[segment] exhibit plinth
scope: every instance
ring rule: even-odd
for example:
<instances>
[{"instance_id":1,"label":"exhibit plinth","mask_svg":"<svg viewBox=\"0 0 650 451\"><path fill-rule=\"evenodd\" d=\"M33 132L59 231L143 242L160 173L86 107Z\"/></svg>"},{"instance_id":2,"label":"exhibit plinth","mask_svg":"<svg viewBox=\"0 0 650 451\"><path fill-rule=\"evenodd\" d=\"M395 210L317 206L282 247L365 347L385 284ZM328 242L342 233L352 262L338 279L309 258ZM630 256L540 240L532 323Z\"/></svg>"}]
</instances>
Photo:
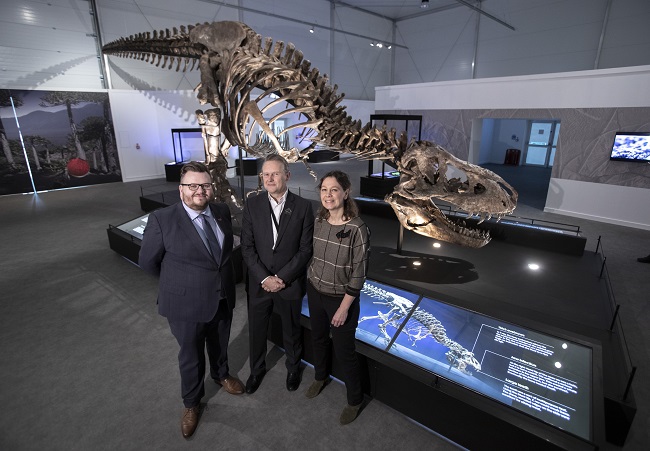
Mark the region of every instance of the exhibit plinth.
<instances>
[{"instance_id":1,"label":"exhibit plinth","mask_svg":"<svg viewBox=\"0 0 650 451\"><path fill-rule=\"evenodd\" d=\"M245 157L242 159L237 159L235 164L236 170L236 174L240 176L241 172L242 165L243 163L243 176L254 176L259 174L263 160L258 158L250 157Z\"/></svg>"},{"instance_id":2,"label":"exhibit plinth","mask_svg":"<svg viewBox=\"0 0 650 451\"><path fill-rule=\"evenodd\" d=\"M399 182L399 177L397 176L386 177L376 176L362 176L360 179L360 184L359 191L362 196L366 196L374 198L383 199L388 194L392 192Z\"/></svg>"},{"instance_id":3,"label":"exhibit plinth","mask_svg":"<svg viewBox=\"0 0 650 451\"><path fill-rule=\"evenodd\" d=\"M148 219L149 213L148 213L116 226L108 225L107 232L110 248L128 260L137 265L144 232ZM241 253L240 238L241 228L234 224L233 225L234 238L233 243L233 249L231 257L233 262L236 283L242 282L244 274L244 265Z\"/></svg>"},{"instance_id":4,"label":"exhibit plinth","mask_svg":"<svg viewBox=\"0 0 650 451\"><path fill-rule=\"evenodd\" d=\"M605 258L600 254L585 250L586 241L579 228L569 225L507 217L498 222L485 220L494 238L486 247L475 249L459 246L404 231L403 248L371 246L368 283L386 287L364 289L356 349L363 363L365 393L465 447L472 449L597 449L606 443L623 444L637 410L629 384L628 355L619 330L610 331L614 310L605 282L599 275ZM400 226L389 205L381 200L357 199L365 221L382 244L399 235ZM303 308L304 360L312 362L308 309ZM281 329L273 326L268 338L282 347ZM454 219L477 222L462 212L448 212ZM332 375L342 378L336 360L332 361Z\"/></svg>"},{"instance_id":5,"label":"exhibit plinth","mask_svg":"<svg viewBox=\"0 0 650 451\"><path fill-rule=\"evenodd\" d=\"M340 152L333 151L329 150L317 150L308 154L308 163L317 163L334 161L338 161L340 158Z\"/></svg>"},{"instance_id":6,"label":"exhibit plinth","mask_svg":"<svg viewBox=\"0 0 650 451\"><path fill-rule=\"evenodd\" d=\"M580 336L549 330L553 335L456 306L463 302L444 295L439 295L415 285L397 287L377 281L374 277L387 271L381 267L366 282L360 298L360 319L356 334L356 347L362 369L362 383L365 393L469 449L511 449L515 447L544 450L596 450L604 440L602 379L597 375L602 365L600 346ZM305 298L302 311L304 360L313 363L308 306ZM282 347L282 334L279 317L274 315L269 335L271 341ZM331 374L342 380L340 364L334 356L331 362ZM371 258L370 266L386 258L385 250Z\"/></svg>"},{"instance_id":7,"label":"exhibit plinth","mask_svg":"<svg viewBox=\"0 0 650 451\"><path fill-rule=\"evenodd\" d=\"M181 169L185 163L185 162L176 163L173 162L165 164L165 177L166 181L171 182L180 182L180 175Z\"/></svg>"},{"instance_id":8,"label":"exhibit plinth","mask_svg":"<svg viewBox=\"0 0 650 451\"><path fill-rule=\"evenodd\" d=\"M477 217L470 217L464 212L451 210L451 208L443 205L438 205L450 221L463 221L471 228L478 228L489 231L493 240L506 242L518 245L578 256L583 255L586 243L586 239L582 234L579 227L568 224L538 220L512 216L507 216L500 220L494 218L484 221L479 225ZM354 197L362 214L369 214L387 218L394 218L397 223L392 207L383 200L371 197Z\"/></svg>"}]
</instances>

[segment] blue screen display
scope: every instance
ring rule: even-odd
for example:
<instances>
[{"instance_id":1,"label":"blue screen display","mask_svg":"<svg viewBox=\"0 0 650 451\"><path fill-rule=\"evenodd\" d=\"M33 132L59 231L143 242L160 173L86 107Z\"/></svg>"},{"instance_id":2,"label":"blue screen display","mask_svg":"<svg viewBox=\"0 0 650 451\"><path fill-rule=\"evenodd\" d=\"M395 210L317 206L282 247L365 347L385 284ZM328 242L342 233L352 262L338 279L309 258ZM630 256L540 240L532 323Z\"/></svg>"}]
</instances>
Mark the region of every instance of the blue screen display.
<instances>
[{"instance_id":1,"label":"blue screen display","mask_svg":"<svg viewBox=\"0 0 650 451\"><path fill-rule=\"evenodd\" d=\"M592 348L571 341L533 331L439 301L371 280L367 280L360 296L360 319L356 334L357 339L428 371L583 438L591 439ZM303 314L308 315L306 296L303 302Z\"/></svg>"},{"instance_id":2,"label":"blue screen display","mask_svg":"<svg viewBox=\"0 0 650 451\"><path fill-rule=\"evenodd\" d=\"M646 162L650 162L650 133L634 132L620 132L616 133L610 157L613 160L625 160Z\"/></svg>"}]
</instances>

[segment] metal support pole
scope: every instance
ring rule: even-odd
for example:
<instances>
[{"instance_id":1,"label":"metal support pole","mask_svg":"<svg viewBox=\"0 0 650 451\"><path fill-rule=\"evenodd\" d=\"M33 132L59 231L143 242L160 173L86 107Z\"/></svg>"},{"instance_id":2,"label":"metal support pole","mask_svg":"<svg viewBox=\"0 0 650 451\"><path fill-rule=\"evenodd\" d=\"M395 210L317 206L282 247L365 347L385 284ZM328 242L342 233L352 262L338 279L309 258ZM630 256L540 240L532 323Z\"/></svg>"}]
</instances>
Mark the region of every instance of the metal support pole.
<instances>
[{"instance_id":1,"label":"metal support pole","mask_svg":"<svg viewBox=\"0 0 650 451\"><path fill-rule=\"evenodd\" d=\"M402 253L402 249L404 233L404 229L403 225L400 224L398 233L397 248L397 253L401 255Z\"/></svg>"},{"instance_id":2,"label":"metal support pole","mask_svg":"<svg viewBox=\"0 0 650 451\"><path fill-rule=\"evenodd\" d=\"M606 257L604 257L603 260L601 267L601 270L599 275L599 279L602 279L604 270L605 268L606 261Z\"/></svg>"}]
</instances>

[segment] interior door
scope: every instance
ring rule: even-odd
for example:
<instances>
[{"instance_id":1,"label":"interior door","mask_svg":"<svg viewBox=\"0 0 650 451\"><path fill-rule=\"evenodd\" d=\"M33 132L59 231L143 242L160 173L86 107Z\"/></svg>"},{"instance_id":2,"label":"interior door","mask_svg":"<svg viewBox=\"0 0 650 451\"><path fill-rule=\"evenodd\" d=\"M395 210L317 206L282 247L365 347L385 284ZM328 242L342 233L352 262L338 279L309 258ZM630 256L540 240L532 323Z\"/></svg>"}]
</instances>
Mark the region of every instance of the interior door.
<instances>
[{"instance_id":1,"label":"interior door","mask_svg":"<svg viewBox=\"0 0 650 451\"><path fill-rule=\"evenodd\" d=\"M559 121L530 121L528 133L528 142L526 148L526 155L524 164L545 167L551 167L553 164L557 143L557 139L559 135L560 125Z\"/></svg>"}]
</instances>

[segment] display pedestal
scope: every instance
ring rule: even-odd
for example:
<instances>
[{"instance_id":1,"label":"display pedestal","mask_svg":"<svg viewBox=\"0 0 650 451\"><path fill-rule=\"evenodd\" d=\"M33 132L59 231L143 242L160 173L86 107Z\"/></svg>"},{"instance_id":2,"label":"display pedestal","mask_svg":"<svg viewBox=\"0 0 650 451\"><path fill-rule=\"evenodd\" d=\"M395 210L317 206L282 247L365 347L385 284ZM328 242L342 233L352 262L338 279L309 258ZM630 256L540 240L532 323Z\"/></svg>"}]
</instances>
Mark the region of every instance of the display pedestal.
<instances>
[{"instance_id":1,"label":"display pedestal","mask_svg":"<svg viewBox=\"0 0 650 451\"><path fill-rule=\"evenodd\" d=\"M166 181L171 182L180 182L180 175L181 169L185 163L181 162L179 163L169 163L165 164L165 175Z\"/></svg>"},{"instance_id":2,"label":"display pedestal","mask_svg":"<svg viewBox=\"0 0 650 451\"><path fill-rule=\"evenodd\" d=\"M340 157L340 153L335 151L325 150L318 150L311 152L308 156L308 163L316 163L334 161L338 161Z\"/></svg>"},{"instance_id":3,"label":"display pedestal","mask_svg":"<svg viewBox=\"0 0 650 451\"><path fill-rule=\"evenodd\" d=\"M486 220L478 226L478 218L468 218L464 212L457 212L443 206L439 206L446 216L453 221L463 221L470 227L489 231L492 240L507 242L513 244L571 255L579 256L583 255L587 239L581 233L579 227L566 224L508 216L499 221L495 219ZM387 218L393 218L397 222L393 209L387 202L375 198L355 197L355 201L363 214L370 214Z\"/></svg>"},{"instance_id":4,"label":"display pedestal","mask_svg":"<svg viewBox=\"0 0 650 451\"><path fill-rule=\"evenodd\" d=\"M109 225L107 232L110 248L134 264L138 265L139 253L141 246L143 234L148 220L149 213L116 226ZM236 284L243 281L244 269L243 259L241 253L240 238L241 230L236 227L232 227L235 233L231 258L233 262L235 279Z\"/></svg>"},{"instance_id":5,"label":"display pedestal","mask_svg":"<svg viewBox=\"0 0 650 451\"><path fill-rule=\"evenodd\" d=\"M360 194L363 196L382 199L388 194L392 192L399 182L399 177L387 177L365 176L360 177Z\"/></svg>"},{"instance_id":6,"label":"display pedestal","mask_svg":"<svg viewBox=\"0 0 650 451\"><path fill-rule=\"evenodd\" d=\"M261 159L250 157L243 157L243 166L244 176L253 176L258 175L261 170L263 159ZM241 174L241 162L238 158L236 161L236 174L239 175Z\"/></svg>"},{"instance_id":7,"label":"display pedestal","mask_svg":"<svg viewBox=\"0 0 650 451\"><path fill-rule=\"evenodd\" d=\"M596 450L604 440L602 408L602 388L594 376L595 382L579 388L586 391L594 402L587 401L585 409L579 408L578 416L587 417L591 426L586 427L593 435L591 440L575 435L549 423L496 400L493 388L486 388L478 392L453 381L458 377L458 370L450 368L438 374L421 366L420 360L413 359L399 349L395 351L383 350L387 344L377 330L378 339L368 341L368 334L366 330L359 334L361 327L369 329L368 323L364 322L357 331L356 347L362 374L362 387L365 394L385 404L466 448L475 450L512 449L557 450ZM310 319L303 313L301 320L303 331L303 361L314 364ZM269 340L279 346L283 346L281 322L279 315L273 313L269 330ZM591 371L602 367L600 347L590 348L589 356L581 361ZM457 336L463 333L440 311L435 312L448 328L447 333ZM344 381L341 365L334 355L330 364L332 376ZM386 299L402 299L403 293L398 289ZM559 401L542 389L543 396L548 396L548 405ZM492 342L495 349L512 344L503 342ZM490 370L484 369L483 381L490 376ZM509 354L495 357L501 359L514 359ZM492 326L485 324L476 330L482 331ZM579 366L578 362L566 361L564 363ZM490 344L484 335L479 341ZM388 332L399 334L392 326ZM477 387L485 387L484 382L479 381ZM425 349L425 344L421 341L419 349ZM376 309L383 302L374 302ZM560 343L564 339L555 339L554 343ZM534 330L532 336L541 336ZM540 359L537 364L548 363ZM463 376L467 380L476 378ZM366 304L373 304L366 299ZM506 325L497 320L492 321Z\"/></svg>"}]
</instances>

